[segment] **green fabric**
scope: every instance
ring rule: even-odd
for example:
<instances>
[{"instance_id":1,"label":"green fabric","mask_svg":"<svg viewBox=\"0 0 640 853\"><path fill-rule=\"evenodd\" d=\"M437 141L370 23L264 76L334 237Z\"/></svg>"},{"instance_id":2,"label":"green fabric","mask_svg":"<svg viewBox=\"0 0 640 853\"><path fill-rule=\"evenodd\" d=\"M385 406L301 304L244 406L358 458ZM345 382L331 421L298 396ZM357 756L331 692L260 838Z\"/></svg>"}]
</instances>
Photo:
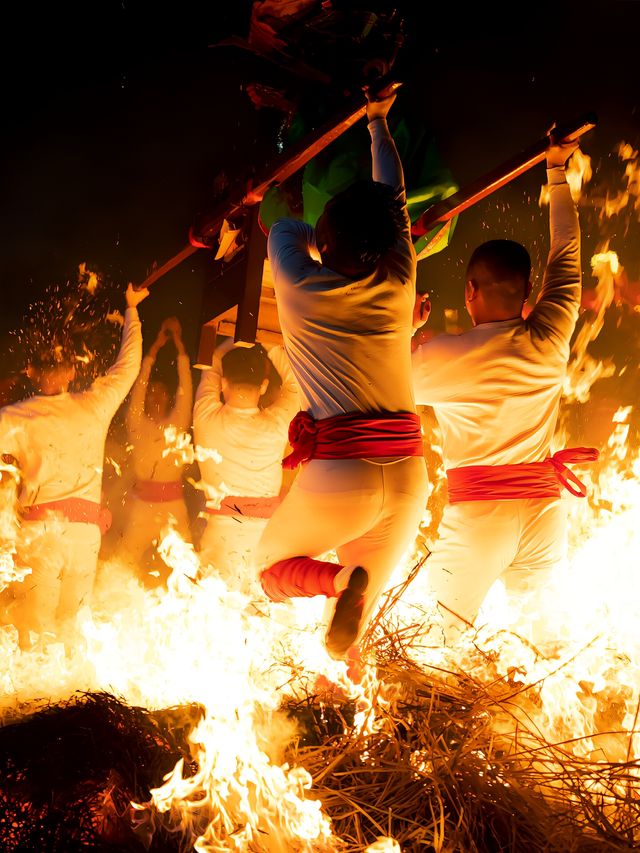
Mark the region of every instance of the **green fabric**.
<instances>
[{"instance_id":1,"label":"green fabric","mask_svg":"<svg viewBox=\"0 0 640 853\"><path fill-rule=\"evenodd\" d=\"M287 192L280 187L272 187L264 196L260 209L261 220L268 229L279 218L286 216L300 218L314 227L328 201L355 181L370 178L371 171L369 138L361 123L350 129L306 165L302 177L302 216L294 214ZM440 161L434 142L429 136L425 128L401 119L391 129L404 169L409 213L412 222L416 221L423 212L438 201L451 195L458 189L449 170ZM418 256L433 237L442 230L440 226L428 234L414 240ZM434 248L423 256L439 251L448 244L455 227L455 219ZM301 138L300 127L295 126L295 136Z\"/></svg>"}]
</instances>

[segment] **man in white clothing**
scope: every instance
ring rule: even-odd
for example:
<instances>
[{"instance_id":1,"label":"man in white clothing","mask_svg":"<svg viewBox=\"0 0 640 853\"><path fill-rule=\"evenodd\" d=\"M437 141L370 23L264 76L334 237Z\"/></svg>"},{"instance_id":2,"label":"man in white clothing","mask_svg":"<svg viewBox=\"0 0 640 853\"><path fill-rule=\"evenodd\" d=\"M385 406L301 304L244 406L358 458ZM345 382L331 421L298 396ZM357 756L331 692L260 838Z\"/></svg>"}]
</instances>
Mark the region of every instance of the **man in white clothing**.
<instances>
[{"instance_id":1,"label":"man in white clothing","mask_svg":"<svg viewBox=\"0 0 640 853\"><path fill-rule=\"evenodd\" d=\"M181 432L189 430L191 423L193 396L190 362L182 340L180 323L174 316L163 322L156 339L143 359L139 375L133 387L126 417L126 426L131 449L135 481L126 501L126 520L124 530L124 545L135 564L139 567L146 551L171 520L183 538L189 539L189 517L183 494L183 464L176 464L175 456L165 453L167 446L165 431L168 427L174 427ZM159 352L171 339L176 347L178 383L173 406L169 389L164 381L150 377ZM148 567L144 568L143 579L148 580Z\"/></svg>"},{"instance_id":2,"label":"man in white clothing","mask_svg":"<svg viewBox=\"0 0 640 853\"><path fill-rule=\"evenodd\" d=\"M33 571L13 591L16 601L11 615L24 645L29 644L29 631L59 633L71 629L79 608L90 602L102 532L109 527L108 512L101 507L101 492L104 446L110 422L132 386L140 367L142 340L137 306L149 293L145 290L135 291L130 284L126 294L127 309L119 354L113 366L84 392L75 393L68 390L76 374L72 356L64 353L62 360L47 362L29 367L29 373L39 393L0 411L0 452L14 457L21 476L20 499L23 519L17 545L17 559Z\"/></svg>"},{"instance_id":3,"label":"man in white clothing","mask_svg":"<svg viewBox=\"0 0 640 853\"><path fill-rule=\"evenodd\" d=\"M560 497L562 485L578 496L584 492L583 487L563 462L593 460L596 451L582 448L549 456L570 349L570 341L578 315L581 292L580 236L577 212L565 177L565 163L578 143L552 144L547 151L547 175L550 193L550 250L542 287L534 310L523 320L523 307L531 291L529 254L521 244L508 240L493 240L478 247L470 258L464 297L474 328L459 335L441 335L416 348L412 357L416 402L433 406L441 431L450 493L435 549L428 562L430 584L443 614L446 641L452 642L474 618L492 583L502 575L508 588L518 593L535 592L566 553L565 504Z\"/></svg>"},{"instance_id":4,"label":"man in white clothing","mask_svg":"<svg viewBox=\"0 0 640 853\"><path fill-rule=\"evenodd\" d=\"M282 459L286 447L289 423L299 408L298 390L286 354L281 346L273 347L267 354L262 346L230 348L224 345L216 351L211 368L204 371L196 395L194 410L194 440L201 456L200 467L206 499L207 524L200 545L202 564L212 564L230 582L241 588L247 588L246 581L256 578L253 563L256 546L268 520L278 503L283 480ZM269 386L268 371L270 361L282 380L278 395L269 406L261 408L258 404Z\"/></svg>"},{"instance_id":5,"label":"man in white clothing","mask_svg":"<svg viewBox=\"0 0 640 853\"><path fill-rule=\"evenodd\" d=\"M265 529L258 555L263 589L272 600L322 594L333 601L326 641L328 653L339 659L349 654L400 558L415 535L426 500L427 480L420 429L411 383L410 347L416 291L416 255L412 244L402 167L385 118L396 96L388 94L378 101L370 100L367 109L372 146L372 180L355 183L328 203L314 230L300 220L278 220L270 230L268 249L285 346L301 391L303 410L293 422L289 437L294 449L287 466L303 465L296 481ZM336 551L340 564L315 559L331 549Z\"/></svg>"}]
</instances>

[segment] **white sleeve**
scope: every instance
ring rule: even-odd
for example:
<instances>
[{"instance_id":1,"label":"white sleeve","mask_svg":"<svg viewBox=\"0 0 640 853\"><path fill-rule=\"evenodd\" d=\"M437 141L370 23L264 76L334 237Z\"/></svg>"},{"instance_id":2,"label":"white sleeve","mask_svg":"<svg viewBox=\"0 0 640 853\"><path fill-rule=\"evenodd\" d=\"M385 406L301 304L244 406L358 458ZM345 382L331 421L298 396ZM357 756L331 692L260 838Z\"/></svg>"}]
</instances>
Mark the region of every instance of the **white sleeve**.
<instances>
[{"instance_id":1,"label":"white sleeve","mask_svg":"<svg viewBox=\"0 0 640 853\"><path fill-rule=\"evenodd\" d=\"M402 165L393 139L384 118L375 118L368 125L372 143L372 172L373 180L387 185L393 188L397 199L403 204L404 225L396 244L385 254L383 261L389 272L403 283L415 287L417 271L417 260L411 234L411 223L406 204L406 193Z\"/></svg>"},{"instance_id":2,"label":"white sleeve","mask_svg":"<svg viewBox=\"0 0 640 853\"><path fill-rule=\"evenodd\" d=\"M312 227L299 220L284 218L276 221L269 231L268 244L268 255L275 284L294 284L305 279L319 269L320 264L312 258L312 253L315 249L315 233Z\"/></svg>"},{"instance_id":3,"label":"white sleeve","mask_svg":"<svg viewBox=\"0 0 640 853\"><path fill-rule=\"evenodd\" d=\"M111 419L121 404L131 388L140 370L142 355L142 340L141 325L136 307L129 307L125 313L125 319L120 348L116 361L104 376L98 377L87 391L82 396L89 404L95 408L99 416Z\"/></svg>"},{"instance_id":4,"label":"white sleeve","mask_svg":"<svg viewBox=\"0 0 640 853\"><path fill-rule=\"evenodd\" d=\"M221 400L221 387L222 371L221 360L216 351L213 358L212 366L202 371L202 375L196 393L193 414L194 427L200 422L206 420L222 408L223 404Z\"/></svg>"},{"instance_id":5,"label":"white sleeve","mask_svg":"<svg viewBox=\"0 0 640 853\"><path fill-rule=\"evenodd\" d=\"M269 415L286 431L291 420L300 408L299 394L298 387L285 350L283 346L275 346L268 353L270 360L280 376L282 381L281 389L277 398L268 408Z\"/></svg>"},{"instance_id":6,"label":"white sleeve","mask_svg":"<svg viewBox=\"0 0 640 853\"><path fill-rule=\"evenodd\" d=\"M547 170L550 198L550 250L541 290L535 308L525 322L532 332L532 339L551 342L568 358L571 338L578 318L581 293L580 230L576 206L572 199L563 166Z\"/></svg>"}]
</instances>

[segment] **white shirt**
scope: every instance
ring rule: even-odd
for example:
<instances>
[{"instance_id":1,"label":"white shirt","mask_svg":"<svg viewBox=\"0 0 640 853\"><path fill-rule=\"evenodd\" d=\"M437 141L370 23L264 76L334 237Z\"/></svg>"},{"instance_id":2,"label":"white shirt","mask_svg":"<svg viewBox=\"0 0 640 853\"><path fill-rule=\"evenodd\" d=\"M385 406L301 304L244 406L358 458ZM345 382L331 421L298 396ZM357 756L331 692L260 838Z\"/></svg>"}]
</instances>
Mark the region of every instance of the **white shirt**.
<instances>
[{"instance_id":1,"label":"white shirt","mask_svg":"<svg viewBox=\"0 0 640 853\"><path fill-rule=\"evenodd\" d=\"M111 420L132 386L139 369L142 351L142 335L137 309L127 308L121 344L116 361L104 376L97 378L85 392L34 396L0 410L0 452L12 455L17 461L22 477L20 501L25 506L70 498L81 498L100 503L105 440Z\"/></svg>"},{"instance_id":2,"label":"white shirt","mask_svg":"<svg viewBox=\"0 0 640 853\"><path fill-rule=\"evenodd\" d=\"M405 227L396 245L382 259L375 273L360 280L348 279L318 263L314 229L299 220L280 219L270 228L268 250L285 347L300 388L303 406L317 419L350 412L415 412L411 378L410 346L415 295L416 257L411 238L408 213ZM394 187L401 201L406 201L402 168L385 119L374 119L369 125L372 141L373 179Z\"/></svg>"},{"instance_id":3,"label":"white shirt","mask_svg":"<svg viewBox=\"0 0 640 853\"><path fill-rule=\"evenodd\" d=\"M578 316L581 290L580 235L577 212L562 167L548 170L550 194L550 250L542 286L536 305L529 317L480 324L459 335L440 335L417 349L413 356L414 386L418 404L432 405L442 431L444 459L447 467L541 462L549 455L570 351L570 341Z\"/></svg>"},{"instance_id":4,"label":"white shirt","mask_svg":"<svg viewBox=\"0 0 640 853\"><path fill-rule=\"evenodd\" d=\"M220 401L222 368L220 357L215 354L212 368L204 371L196 393L194 412L194 435L196 447L217 451L223 457L221 462L208 459L200 462L201 477L207 499L214 501L219 498L221 490L230 495L252 497L272 497L279 494L282 483L282 460L287 443L289 423L299 409L298 389L286 355L282 347L273 347L268 354L282 381L279 397L268 407L243 409L224 404Z\"/></svg>"},{"instance_id":5,"label":"white shirt","mask_svg":"<svg viewBox=\"0 0 640 853\"><path fill-rule=\"evenodd\" d=\"M181 480L183 465L176 465L176 458L174 454L162 455L166 448L165 429L171 425L184 432L190 428L193 397L191 373L188 355L177 355L178 387L176 393L175 405L167 417L157 421L149 417L145 411L145 399L154 359L148 356L143 359L139 375L133 387L126 419L127 433L133 446L132 455L135 478L139 481L176 482Z\"/></svg>"}]
</instances>

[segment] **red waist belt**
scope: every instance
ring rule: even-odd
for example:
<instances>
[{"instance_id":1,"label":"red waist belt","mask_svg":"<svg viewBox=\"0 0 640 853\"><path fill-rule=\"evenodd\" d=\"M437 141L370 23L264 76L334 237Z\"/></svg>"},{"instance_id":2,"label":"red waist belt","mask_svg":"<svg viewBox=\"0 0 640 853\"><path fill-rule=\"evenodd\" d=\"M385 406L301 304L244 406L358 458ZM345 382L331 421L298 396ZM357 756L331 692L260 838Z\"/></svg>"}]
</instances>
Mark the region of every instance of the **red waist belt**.
<instances>
[{"instance_id":1,"label":"red waist belt","mask_svg":"<svg viewBox=\"0 0 640 853\"><path fill-rule=\"evenodd\" d=\"M133 487L133 492L136 497L145 502L167 502L181 499L183 495L183 486L182 481L163 482L161 481L136 481Z\"/></svg>"},{"instance_id":2,"label":"red waist belt","mask_svg":"<svg viewBox=\"0 0 640 853\"><path fill-rule=\"evenodd\" d=\"M561 450L542 462L485 466L468 466L446 470L450 504L465 501L497 500L560 497L562 486L575 496L586 497L586 487L564 463L581 463L595 461L600 453L594 448L579 447Z\"/></svg>"},{"instance_id":3,"label":"red waist belt","mask_svg":"<svg viewBox=\"0 0 640 853\"><path fill-rule=\"evenodd\" d=\"M44 520L49 512L60 512L67 521L90 524L94 524L99 527L101 534L107 533L112 523L111 512L96 502L79 498L69 498L23 507L23 519L27 521L35 521Z\"/></svg>"},{"instance_id":4,"label":"red waist belt","mask_svg":"<svg viewBox=\"0 0 640 853\"><path fill-rule=\"evenodd\" d=\"M209 514L226 516L241 515L253 518L262 518L266 519L270 517L281 502L279 496L265 497L227 496L222 502L220 508L215 508L207 506L205 511Z\"/></svg>"},{"instance_id":5,"label":"red waist belt","mask_svg":"<svg viewBox=\"0 0 640 853\"><path fill-rule=\"evenodd\" d=\"M293 450L282 462L283 468L292 469L299 464L315 459L361 459L365 458L423 456L423 445L418 414L382 412L373 415L357 412L316 420L307 412L298 412L289 425L289 441Z\"/></svg>"}]
</instances>

